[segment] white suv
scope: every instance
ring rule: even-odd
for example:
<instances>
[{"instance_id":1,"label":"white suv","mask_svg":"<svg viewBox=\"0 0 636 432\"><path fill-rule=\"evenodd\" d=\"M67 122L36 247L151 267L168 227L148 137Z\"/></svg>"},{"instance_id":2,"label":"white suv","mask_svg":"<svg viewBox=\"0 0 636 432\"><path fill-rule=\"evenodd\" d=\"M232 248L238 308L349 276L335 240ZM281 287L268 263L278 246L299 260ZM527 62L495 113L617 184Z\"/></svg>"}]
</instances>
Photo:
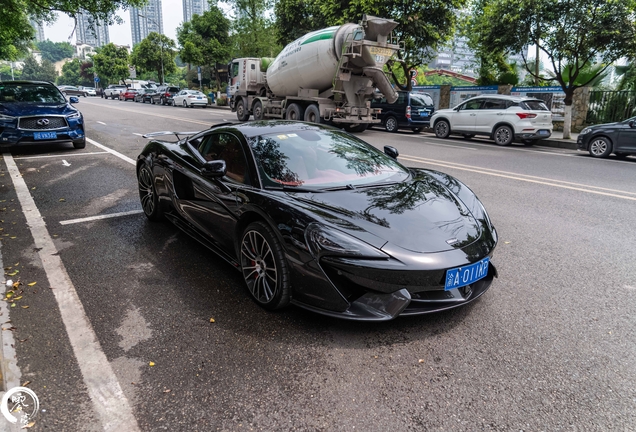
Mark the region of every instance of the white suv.
<instances>
[{"instance_id":1,"label":"white suv","mask_svg":"<svg viewBox=\"0 0 636 432\"><path fill-rule=\"evenodd\" d=\"M451 134L459 134L469 139L476 135L485 135L494 140L496 144L504 146L510 144L515 140L519 140L528 145L532 145L538 140L550 137L553 129L552 120L550 111L542 100L524 97L501 95L482 95L467 100L452 109L444 109L435 111L431 119L431 125L437 137L446 138Z\"/></svg>"}]
</instances>

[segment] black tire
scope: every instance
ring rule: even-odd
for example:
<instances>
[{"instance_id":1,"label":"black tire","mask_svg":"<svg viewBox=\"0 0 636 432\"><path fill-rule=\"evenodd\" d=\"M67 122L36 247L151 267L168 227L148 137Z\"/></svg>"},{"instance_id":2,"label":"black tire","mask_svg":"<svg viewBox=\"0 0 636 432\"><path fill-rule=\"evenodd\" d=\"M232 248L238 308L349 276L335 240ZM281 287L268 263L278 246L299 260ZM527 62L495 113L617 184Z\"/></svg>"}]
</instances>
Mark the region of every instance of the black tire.
<instances>
[{"instance_id":1,"label":"black tire","mask_svg":"<svg viewBox=\"0 0 636 432\"><path fill-rule=\"evenodd\" d=\"M396 117L392 116L389 116L385 118L384 122L384 126L387 132L397 132L398 130L398 122Z\"/></svg>"},{"instance_id":2,"label":"black tire","mask_svg":"<svg viewBox=\"0 0 636 432\"><path fill-rule=\"evenodd\" d=\"M611 141L607 137L599 137L593 138L590 142L588 150L591 156L598 158L607 158L612 152L613 146Z\"/></svg>"},{"instance_id":3,"label":"black tire","mask_svg":"<svg viewBox=\"0 0 636 432\"><path fill-rule=\"evenodd\" d=\"M476 135L472 134L463 134L463 138L467 140L470 140Z\"/></svg>"},{"instance_id":4,"label":"black tire","mask_svg":"<svg viewBox=\"0 0 636 432\"><path fill-rule=\"evenodd\" d=\"M183 108L187 108L188 106L188 105L185 99L184 99L182 104Z\"/></svg>"},{"instance_id":5,"label":"black tire","mask_svg":"<svg viewBox=\"0 0 636 432\"><path fill-rule=\"evenodd\" d=\"M280 309L288 305L291 299L291 286L288 265L281 245L271 228L263 222L254 222L245 229L241 237L240 254L241 269L247 288L255 302L265 309L272 310Z\"/></svg>"},{"instance_id":6,"label":"black tire","mask_svg":"<svg viewBox=\"0 0 636 432\"><path fill-rule=\"evenodd\" d=\"M256 100L253 106L252 112L253 114L254 120L263 120L263 110L262 103L260 100Z\"/></svg>"},{"instance_id":7,"label":"black tire","mask_svg":"<svg viewBox=\"0 0 636 432\"><path fill-rule=\"evenodd\" d=\"M630 155L629 153L617 152L615 153L618 159L625 159Z\"/></svg>"},{"instance_id":8,"label":"black tire","mask_svg":"<svg viewBox=\"0 0 636 432\"><path fill-rule=\"evenodd\" d=\"M159 205L158 199L151 169L145 164L143 164L137 173L138 181L138 186L140 199L144 213L149 220L154 221L161 221L165 217Z\"/></svg>"},{"instance_id":9,"label":"black tire","mask_svg":"<svg viewBox=\"0 0 636 432\"><path fill-rule=\"evenodd\" d=\"M348 132L353 132L358 133L362 132L366 130L368 126L368 124L350 124L344 126L344 130Z\"/></svg>"},{"instance_id":10,"label":"black tire","mask_svg":"<svg viewBox=\"0 0 636 432\"><path fill-rule=\"evenodd\" d=\"M321 119L319 107L315 104L311 104L306 107L304 114L304 117L305 121L313 123L319 123L317 124L323 123L322 119Z\"/></svg>"},{"instance_id":11,"label":"black tire","mask_svg":"<svg viewBox=\"0 0 636 432\"><path fill-rule=\"evenodd\" d=\"M422 128L413 128L412 130L415 134L419 134L422 130Z\"/></svg>"},{"instance_id":12,"label":"black tire","mask_svg":"<svg viewBox=\"0 0 636 432\"><path fill-rule=\"evenodd\" d=\"M86 97L88 96L87 93L84 93L83 96Z\"/></svg>"},{"instance_id":13,"label":"black tire","mask_svg":"<svg viewBox=\"0 0 636 432\"><path fill-rule=\"evenodd\" d=\"M74 140L73 145L75 149L82 149L86 147L86 138L81 139L83 140L75 141Z\"/></svg>"},{"instance_id":14,"label":"black tire","mask_svg":"<svg viewBox=\"0 0 636 432\"><path fill-rule=\"evenodd\" d=\"M166 105L166 101L165 98L161 97L160 100L160 105Z\"/></svg>"},{"instance_id":15,"label":"black tire","mask_svg":"<svg viewBox=\"0 0 636 432\"><path fill-rule=\"evenodd\" d=\"M450 134L450 126L447 120L440 120L434 124L434 130L436 137L441 138L447 138Z\"/></svg>"},{"instance_id":16,"label":"black tire","mask_svg":"<svg viewBox=\"0 0 636 432\"><path fill-rule=\"evenodd\" d=\"M245 121L249 120L250 115L248 111L246 110L244 102L242 98L241 100L239 100L236 106L237 119L240 121Z\"/></svg>"},{"instance_id":17,"label":"black tire","mask_svg":"<svg viewBox=\"0 0 636 432\"><path fill-rule=\"evenodd\" d=\"M151 104L156 104L156 103L154 98L151 98L150 101Z\"/></svg>"},{"instance_id":18,"label":"black tire","mask_svg":"<svg viewBox=\"0 0 636 432\"><path fill-rule=\"evenodd\" d=\"M493 134L493 138L496 144L500 146L506 146L512 143L514 139L514 132L509 126L503 125L496 128Z\"/></svg>"},{"instance_id":19,"label":"black tire","mask_svg":"<svg viewBox=\"0 0 636 432\"><path fill-rule=\"evenodd\" d=\"M172 102L172 106L175 107L176 107L176 104L173 98Z\"/></svg>"},{"instance_id":20,"label":"black tire","mask_svg":"<svg viewBox=\"0 0 636 432\"><path fill-rule=\"evenodd\" d=\"M303 115L304 113L301 109L300 105L296 103L293 103L288 106L286 110L286 114L285 118L288 120L297 121L303 121Z\"/></svg>"}]
</instances>

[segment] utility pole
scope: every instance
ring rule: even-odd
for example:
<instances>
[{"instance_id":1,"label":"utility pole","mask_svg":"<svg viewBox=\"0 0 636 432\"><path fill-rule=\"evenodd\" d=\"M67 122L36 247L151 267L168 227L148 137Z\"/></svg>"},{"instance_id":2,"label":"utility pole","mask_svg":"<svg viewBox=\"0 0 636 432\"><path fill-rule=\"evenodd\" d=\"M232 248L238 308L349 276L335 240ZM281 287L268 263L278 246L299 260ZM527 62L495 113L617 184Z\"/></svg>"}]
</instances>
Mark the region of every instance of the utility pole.
<instances>
[{"instance_id":1,"label":"utility pole","mask_svg":"<svg viewBox=\"0 0 636 432\"><path fill-rule=\"evenodd\" d=\"M535 46L535 85L538 86L540 85L539 75L540 67L540 58L539 60L540 54L539 43L540 39L539 34L540 36L540 30L538 18L537 19L536 28L536 32L537 36Z\"/></svg>"}]
</instances>

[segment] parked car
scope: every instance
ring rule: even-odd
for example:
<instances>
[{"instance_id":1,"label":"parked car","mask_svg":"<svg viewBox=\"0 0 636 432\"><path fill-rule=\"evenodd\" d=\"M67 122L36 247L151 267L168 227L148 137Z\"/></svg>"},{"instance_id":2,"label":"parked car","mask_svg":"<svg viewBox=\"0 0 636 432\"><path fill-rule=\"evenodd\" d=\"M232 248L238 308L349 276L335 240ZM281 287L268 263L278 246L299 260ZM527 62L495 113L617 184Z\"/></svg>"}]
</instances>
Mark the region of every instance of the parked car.
<instances>
[{"instance_id":1,"label":"parked car","mask_svg":"<svg viewBox=\"0 0 636 432\"><path fill-rule=\"evenodd\" d=\"M398 94L398 99L395 103L389 104L384 96L372 100L371 108L381 108L382 110L379 117L382 122L382 126L389 132L396 132L400 129L409 129L418 134L424 127L429 127L432 114L435 110L433 99L428 93L408 92L399 91Z\"/></svg>"},{"instance_id":2,"label":"parked car","mask_svg":"<svg viewBox=\"0 0 636 432\"><path fill-rule=\"evenodd\" d=\"M631 118L620 122L596 125L584 128L578 136L577 141L578 150L588 151L592 157L605 158L613 153L620 158L624 158L630 155L636 155L636 117Z\"/></svg>"},{"instance_id":3,"label":"parked car","mask_svg":"<svg viewBox=\"0 0 636 432\"><path fill-rule=\"evenodd\" d=\"M292 121L256 121L240 124L225 123L198 133L176 132L177 141L166 140L167 131L145 136L158 138L149 142L137 159L138 190L143 211L150 221L167 219L209 248L240 271L248 292L256 303L267 309L280 309L292 303L318 313L348 319L374 321L390 320L398 316L423 314L458 307L474 301L487 291L497 273L490 260L497 242L497 233L482 204L470 189L457 179L437 171L405 167L397 161L398 151L388 145L381 151L354 136L333 127Z\"/></svg>"},{"instance_id":4,"label":"parked car","mask_svg":"<svg viewBox=\"0 0 636 432\"><path fill-rule=\"evenodd\" d=\"M80 86L78 88L83 91L85 91L88 96L97 96L96 89L92 87Z\"/></svg>"},{"instance_id":5,"label":"parked car","mask_svg":"<svg viewBox=\"0 0 636 432\"><path fill-rule=\"evenodd\" d=\"M172 104L174 106L192 107L196 106L207 107L208 101L207 96L203 93L199 91L195 90L183 90L173 97Z\"/></svg>"},{"instance_id":6,"label":"parked car","mask_svg":"<svg viewBox=\"0 0 636 432\"><path fill-rule=\"evenodd\" d=\"M151 104L152 100L152 95L156 94L156 90L148 88L144 89L138 89L134 99L135 102L140 102L145 103L146 101Z\"/></svg>"},{"instance_id":7,"label":"parked car","mask_svg":"<svg viewBox=\"0 0 636 432\"><path fill-rule=\"evenodd\" d=\"M83 117L80 111L74 108L71 104L80 102L77 97L71 96L68 101L58 88L49 82L37 81L2 81L0 85L0 148L22 145L65 142L72 142L75 148L84 148L86 144Z\"/></svg>"},{"instance_id":8,"label":"parked car","mask_svg":"<svg viewBox=\"0 0 636 432\"><path fill-rule=\"evenodd\" d=\"M82 96L86 97L88 94L87 92L77 87L73 86L72 86L63 85L58 87L64 96Z\"/></svg>"},{"instance_id":9,"label":"parked car","mask_svg":"<svg viewBox=\"0 0 636 432\"><path fill-rule=\"evenodd\" d=\"M120 93L128 89L125 85L110 85L105 89L104 90L103 95L106 99L110 97L112 99L119 99L120 95Z\"/></svg>"},{"instance_id":10,"label":"parked car","mask_svg":"<svg viewBox=\"0 0 636 432\"><path fill-rule=\"evenodd\" d=\"M487 136L494 140L496 144L503 146L509 145L516 139L527 145L533 145L536 141L551 137L553 127L551 113L543 101L538 99L524 97L501 95L483 95L468 99L454 108L438 110L434 113L431 121L437 138L446 138L453 134L459 134L469 139L477 135Z\"/></svg>"},{"instance_id":11,"label":"parked car","mask_svg":"<svg viewBox=\"0 0 636 432\"><path fill-rule=\"evenodd\" d=\"M135 101L135 97L138 93L138 89L131 89L129 88L125 90L120 94L119 99L125 101L131 100Z\"/></svg>"},{"instance_id":12,"label":"parked car","mask_svg":"<svg viewBox=\"0 0 636 432\"><path fill-rule=\"evenodd\" d=\"M180 91L178 87L174 86L168 86L164 85L157 88L157 92L152 95L152 103L155 104L162 104L160 105L172 104L173 97Z\"/></svg>"}]
</instances>

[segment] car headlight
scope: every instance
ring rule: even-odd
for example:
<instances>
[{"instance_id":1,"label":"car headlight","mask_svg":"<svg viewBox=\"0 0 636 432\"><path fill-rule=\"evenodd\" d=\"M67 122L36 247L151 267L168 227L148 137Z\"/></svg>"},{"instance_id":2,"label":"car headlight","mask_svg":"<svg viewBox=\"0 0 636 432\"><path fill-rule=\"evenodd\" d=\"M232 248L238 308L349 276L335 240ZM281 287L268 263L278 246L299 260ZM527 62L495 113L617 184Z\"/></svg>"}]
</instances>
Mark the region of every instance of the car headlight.
<instances>
[{"instance_id":1,"label":"car headlight","mask_svg":"<svg viewBox=\"0 0 636 432\"><path fill-rule=\"evenodd\" d=\"M589 133L593 130L592 129L588 127L589 128L585 128L578 134L580 135L584 135Z\"/></svg>"},{"instance_id":2,"label":"car headlight","mask_svg":"<svg viewBox=\"0 0 636 432\"><path fill-rule=\"evenodd\" d=\"M75 111L75 112L69 115L68 118L77 118L81 117L81 113L79 111Z\"/></svg>"},{"instance_id":3,"label":"car headlight","mask_svg":"<svg viewBox=\"0 0 636 432\"><path fill-rule=\"evenodd\" d=\"M319 257L324 255L363 258L388 259L388 255L368 244L344 233L317 223L312 223L307 228L305 232L305 239L310 250L315 257Z\"/></svg>"},{"instance_id":4,"label":"car headlight","mask_svg":"<svg viewBox=\"0 0 636 432\"><path fill-rule=\"evenodd\" d=\"M2 114L0 114L0 120L6 121L10 121L15 120L15 117L10 116Z\"/></svg>"}]
</instances>

